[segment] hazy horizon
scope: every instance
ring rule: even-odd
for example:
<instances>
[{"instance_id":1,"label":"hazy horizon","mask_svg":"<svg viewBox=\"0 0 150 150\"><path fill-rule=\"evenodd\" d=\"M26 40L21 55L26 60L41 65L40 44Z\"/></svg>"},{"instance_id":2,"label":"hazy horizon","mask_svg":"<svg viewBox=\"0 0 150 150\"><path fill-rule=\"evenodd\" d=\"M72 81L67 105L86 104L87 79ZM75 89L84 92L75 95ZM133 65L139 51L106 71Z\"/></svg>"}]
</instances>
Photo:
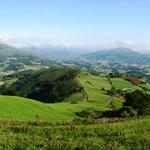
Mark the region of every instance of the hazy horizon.
<instances>
[{"instance_id":1,"label":"hazy horizon","mask_svg":"<svg viewBox=\"0 0 150 150\"><path fill-rule=\"evenodd\" d=\"M60 0L53 1L51 0L28 0L24 1L14 0L6 0L1 2L0 9L0 43L4 43L18 47L28 47L32 46L43 47L43 46L58 47L79 48L93 50L98 50L119 47L128 47L138 51L145 52L150 52L150 32L149 28L150 24L149 16L150 12L149 6L150 2L147 0L139 1L135 0L131 1L127 0L125 1L113 0L109 1L93 0Z\"/></svg>"}]
</instances>

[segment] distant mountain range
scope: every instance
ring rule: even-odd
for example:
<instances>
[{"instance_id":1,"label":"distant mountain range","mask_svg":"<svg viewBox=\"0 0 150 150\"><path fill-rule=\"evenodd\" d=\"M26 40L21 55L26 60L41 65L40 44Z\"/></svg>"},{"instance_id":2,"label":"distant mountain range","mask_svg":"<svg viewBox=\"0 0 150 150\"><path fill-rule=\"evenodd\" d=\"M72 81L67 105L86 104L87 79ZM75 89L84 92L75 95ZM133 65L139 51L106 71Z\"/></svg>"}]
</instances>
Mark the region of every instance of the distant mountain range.
<instances>
[{"instance_id":1,"label":"distant mountain range","mask_svg":"<svg viewBox=\"0 0 150 150\"><path fill-rule=\"evenodd\" d=\"M0 44L0 58L4 58L3 59L8 57L17 56L25 56L29 55L29 53L24 51L25 50L19 49L18 49L14 47L4 44Z\"/></svg>"},{"instance_id":2,"label":"distant mountain range","mask_svg":"<svg viewBox=\"0 0 150 150\"><path fill-rule=\"evenodd\" d=\"M45 66L54 66L61 65L56 62L56 61L49 59L50 60L44 59L43 59L34 54L34 53L20 49L4 44L0 44L0 71L17 71L32 68L39 68Z\"/></svg>"},{"instance_id":3,"label":"distant mountain range","mask_svg":"<svg viewBox=\"0 0 150 150\"><path fill-rule=\"evenodd\" d=\"M67 59L76 57L80 57L79 56L87 53L87 50L82 50L78 48L74 48L70 47L72 48L62 47L54 47L48 46L38 47L35 46L31 47L23 47L22 49L26 50L25 51L33 53L33 54L43 58L54 59Z\"/></svg>"},{"instance_id":4,"label":"distant mountain range","mask_svg":"<svg viewBox=\"0 0 150 150\"><path fill-rule=\"evenodd\" d=\"M88 53L87 54L88 50L80 50L75 48L71 48L53 47L55 48L50 47L44 48L32 47L28 48L20 49L4 44L0 44L0 69L4 67L2 66L7 66L8 62L11 67L14 63L16 67L20 63L21 66L22 63L26 65L30 64L30 65L34 64L38 64L42 65L41 59L43 60L47 60L50 62L44 62L44 66L46 64L51 65L48 63L57 64L55 60L55 59L59 60L63 60L62 63L65 60L74 60L77 62L81 62L81 60L85 60L88 62L93 61L97 62L102 61L107 61L112 63L129 64L150 64L150 55L148 54L143 54L141 53L128 48L123 48L123 47L112 49L104 50Z\"/></svg>"},{"instance_id":5,"label":"distant mountain range","mask_svg":"<svg viewBox=\"0 0 150 150\"><path fill-rule=\"evenodd\" d=\"M131 49L127 48L120 48L122 47L119 48L111 49L98 51L90 53L83 55L82 55L81 59L84 59L96 61L103 61L116 62L120 63L135 64L150 64L150 57L148 55L140 53Z\"/></svg>"}]
</instances>

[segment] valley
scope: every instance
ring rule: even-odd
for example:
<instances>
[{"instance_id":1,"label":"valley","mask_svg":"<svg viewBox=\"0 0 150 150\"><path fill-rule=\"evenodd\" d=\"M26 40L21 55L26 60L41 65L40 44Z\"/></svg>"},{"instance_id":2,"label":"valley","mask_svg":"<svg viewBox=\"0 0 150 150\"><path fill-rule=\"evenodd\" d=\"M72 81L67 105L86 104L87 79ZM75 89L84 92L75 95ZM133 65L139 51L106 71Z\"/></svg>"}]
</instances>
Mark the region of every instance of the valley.
<instances>
[{"instance_id":1,"label":"valley","mask_svg":"<svg viewBox=\"0 0 150 150\"><path fill-rule=\"evenodd\" d=\"M15 149L19 148L26 149L61 149L65 145L65 149L86 149L90 148L99 149L117 149L115 148L124 149L132 149L136 141L136 149L149 149L149 140L150 90L150 64L141 62L137 63L127 63L119 61L114 61L110 58L104 59L97 59L93 60L83 58L83 54L79 59L54 59L42 58L26 52L22 53L17 48L9 56L4 53L0 65L0 126L2 127L0 130L1 137L0 148L5 149ZM6 45L3 45L0 52L5 51L5 48L9 49L13 48ZM116 55L114 53L114 57L121 57ZM139 53L138 58L141 56ZM144 136L138 136L142 134ZM17 142L19 138L19 144Z\"/></svg>"},{"instance_id":2,"label":"valley","mask_svg":"<svg viewBox=\"0 0 150 150\"><path fill-rule=\"evenodd\" d=\"M4 0L0 2L0 150L150 150L150 28L150 1L130 0L104 0L31 0Z\"/></svg>"}]
</instances>

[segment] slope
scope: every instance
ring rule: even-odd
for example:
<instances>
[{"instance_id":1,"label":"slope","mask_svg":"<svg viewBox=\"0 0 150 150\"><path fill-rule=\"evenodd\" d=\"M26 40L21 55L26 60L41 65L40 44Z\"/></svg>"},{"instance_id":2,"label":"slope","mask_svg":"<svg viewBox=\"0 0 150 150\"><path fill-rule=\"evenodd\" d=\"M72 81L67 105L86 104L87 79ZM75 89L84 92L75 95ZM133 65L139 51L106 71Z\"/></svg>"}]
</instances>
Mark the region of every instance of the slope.
<instances>
[{"instance_id":1,"label":"slope","mask_svg":"<svg viewBox=\"0 0 150 150\"><path fill-rule=\"evenodd\" d=\"M77 112L90 107L94 107L98 109L105 110L107 109L96 103L85 102L81 102L77 104L72 104L68 102L51 104L47 104L39 102L34 100L13 96L0 96L0 119L4 120L8 119L25 120L36 120L36 116L38 116L42 119L41 120L53 121L52 120L58 121L65 120L72 120L75 116L74 117L74 112Z\"/></svg>"},{"instance_id":2,"label":"slope","mask_svg":"<svg viewBox=\"0 0 150 150\"><path fill-rule=\"evenodd\" d=\"M4 44L0 44L0 58L7 58L7 57L20 55L21 56L25 56L29 55L29 53L24 51L25 50L18 49L14 47Z\"/></svg>"},{"instance_id":3,"label":"slope","mask_svg":"<svg viewBox=\"0 0 150 150\"><path fill-rule=\"evenodd\" d=\"M83 97L81 93L77 93L72 95L68 97L62 102L58 103L54 103L48 104L39 102L34 100L13 96L0 96L0 119L4 120L5 119L27 120L36 120L36 116L39 116L42 120L53 121L66 120L70 120L74 119L75 115L73 114L76 112L82 111L83 109L90 108L95 108L103 111L111 109L108 103L109 97L100 89L103 88L109 89L111 87L109 83L105 77L100 77L92 75L89 73L85 72L81 72L79 77L78 79L85 90L88 96L88 100L83 99ZM122 79L115 78L114 81L112 81L115 86L119 88L139 88L136 86L134 86L129 82ZM120 101L116 99L114 103L118 108L122 105L121 101ZM78 101L74 104L73 101Z\"/></svg>"}]
</instances>

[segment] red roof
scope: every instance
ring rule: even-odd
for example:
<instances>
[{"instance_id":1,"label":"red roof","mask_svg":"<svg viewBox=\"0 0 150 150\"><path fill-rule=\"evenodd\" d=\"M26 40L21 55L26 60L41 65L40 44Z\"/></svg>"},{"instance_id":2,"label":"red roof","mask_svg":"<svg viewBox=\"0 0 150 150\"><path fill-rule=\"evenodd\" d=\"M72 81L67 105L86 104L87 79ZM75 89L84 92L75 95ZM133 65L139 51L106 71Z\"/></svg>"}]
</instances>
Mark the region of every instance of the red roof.
<instances>
[{"instance_id":1,"label":"red roof","mask_svg":"<svg viewBox=\"0 0 150 150\"><path fill-rule=\"evenodd\" d=\"M125 97L123 96L119 96L119 98L121 101L125 101Z\"/></svg>"}]
</instances>

